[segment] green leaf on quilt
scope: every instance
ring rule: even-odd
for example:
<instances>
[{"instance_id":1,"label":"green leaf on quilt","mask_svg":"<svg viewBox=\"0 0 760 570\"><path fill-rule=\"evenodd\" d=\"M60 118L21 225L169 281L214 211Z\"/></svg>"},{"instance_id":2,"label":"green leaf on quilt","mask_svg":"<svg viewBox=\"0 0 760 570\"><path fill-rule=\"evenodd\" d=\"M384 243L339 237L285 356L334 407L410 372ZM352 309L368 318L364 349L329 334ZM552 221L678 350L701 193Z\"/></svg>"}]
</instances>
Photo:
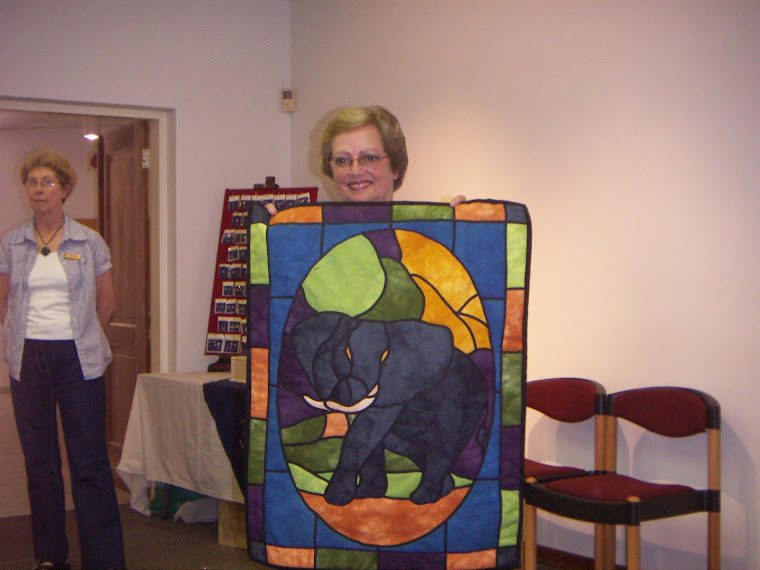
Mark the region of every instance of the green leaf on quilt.
<instances>
[{"instance_id":1,"label":"green leaf on quilt","mask_svg":"<svg viewBox=\"0 0 760 570\"><path fill-rule=\"evenodd\" d=\"M364 313L373 306L385 288L385 273L375 250L371 243L366 237L360 235L339 243L316 263L310 270L303 283L303 288L307 301L312 308L319 312L334 311L354 316Z\"/></svg>"},{"instance_id":2,"label":"green leaf on quilt","mask_svg":"<svg viewBox=\"0 0 760 570\"><path fill-rule=\"evenodd\" d=\"M343 438L333 437L319 440L313 443L298 445L284 445L283 450L286 460L290 463L298 464L304 468L313 472L330 471L334 470L337 465Z\"/></svg>"},{"instance_id":3,"label":"green leaf on quilt","mask_svg":"<svg viewBox=\"0 0 760 570\"><path fill-rule=\"evenodd\" d=\"M315 568L329 568L333 570L376 570L378 567L377 554L374 550L368 551L362 551L346 549L317 548L315 558Z\"/></svg>"},{"instance_id":4,"label":"green leaf on quilt","mask_svg":"<svg viewBox=\"0 0 760 570\"><path fill-rule=\"evenodd\" d=\"M474 483L472 480L452 474L454 480L454 484L455 488L458 488L470 486Z\"/></svg>"},{"instance_id":5,"label":"green leaf on quilt","mask_svg":"<svg viewBox=\"0 0 760 570\"><path fill-rule=\"evenodd\" d=\"M502 386L501 390L502 404L501 425L505 426L520 425L522 421L522 377L523 353L502 353Z\"/></svg>"},{"instance_id":6,"label":"green leaf on quilt","mask_svg":"<svg viewBox=\"0 0 760 570\"><path fill-rule=\"evenodd\" d=\"M387 473L388 483L388 488L385 496L389 498L404 499L408 499L411 494L419 485L421 478L421 472L416 471L404 473ZM468 479L453 475L454 483L455 488L467 487L472 485L472 481Z\"/></svg>"},{"instance_id":7,"label":"green leaf on quilt","mask_svg":"<svg viewBox=\"0 0 760 570\"><path fill-rule=\"evenodd\" d=\"M327 420L327 415L321 415L303 421L290 427L284 428L280 432L283 445L311 443L322 438Z\"/></svg>"},{"instance_id":8,"label":"green leaf on quilt","mask_svg":"<svg viewBox=\"0 0 760 570\"><path fill-rule=\"evenodd\" d=\"M394 204L393 209L393 221L414 220L424 220L428 221L432 220L449 219L453 219L454 215L454 209L448 204Z\"/></svg>"},{"instance_id":9,"label":"green leaf on quilt","mask_svg":"<svg viewBox=\"0 0 760 570\"><path fill-rule=\"evenodd\" d=\"M388 488L385 496L389 498L404 499L408 499L410 495L417 487L421 479L421 474L418 470L417 472L401 473L388 473Z\"/></svg>"},{"instance_id":10,"label":"green leaf on quilt","mask_svg":"<svg viewBox=\"0 0 760 570\"><path fill-rule=\"evenodd\" d=\"M422 292L413 279L406 268L397 261L390 258L383 257L380 261L385 271L386 279L386 286L381 296L371 309L359 317L363 319L383 321L391 321L405 319L420 319L423 313L425 299Z\"/></svg>"},{"instance_id":11,"label":"green leaf on quilt","mask_svg":"<svg viewBox=\"0 0 760 570\"><path fill-rule=\"evenodd\" d=\"M417 470L419 470L418 466L410 459L406 457L388 450L385 450L385 460L386 472L390 473L393 472L407 472Z\"/></svg>"},{"instance_id":12,"label":"green leaf on quilt","mask_svg":"<svg viewBox=\"0 0 760 570\"><path fill-rule=\"evenodd\" d=\"M524 224L518 224L512 223L507 225L507 288L525 288L528 239L528 226Z\"/></svg>"},{"instance_id":13,"label":"green leaf on quilt","mask_svg":"<svg viewBox=\"0 0 760 570\"><path fill-rule=\"evenodd\" d=\"M250 226L249 258L250 268L250 284L269 284L267 241L267 225L262 223L258 223Z\"/></svg>"},{"instance_id":14,"label":"green leaf on quilt","mask_svg":"<svg viewBox=\"0 0 760 570\"><path fill-rule=\"evenodd\" d=\"M251 419L250 424L249 447L247 478L248 484L263 484L264 480L265 455L266 435L266 421L258 419Z\"/></svg>"},{"instance_id":15,"label":"green leaf on quilt","mask_svg":"<svg viewBox=\"0 0 760 570\"><path fill-rule=\"evenodd\" d=\"M311 493L319 494L323 494L329 481L311 472L291 463L289 467L294 483L299 490Z\"/></svg>"},{"instance_id":16,"label":"green leaf on quilt","mask_svg":"<svg viewBox=\"0 0 760 570\"><path fill-rule=\"evenodd\" d=\"M505 547L512 546L517 544L517 539L520 526L520 502L519 491L515 491L501 490L501 521L499 537L499 547Z\"/></svg>"}]
</instances>

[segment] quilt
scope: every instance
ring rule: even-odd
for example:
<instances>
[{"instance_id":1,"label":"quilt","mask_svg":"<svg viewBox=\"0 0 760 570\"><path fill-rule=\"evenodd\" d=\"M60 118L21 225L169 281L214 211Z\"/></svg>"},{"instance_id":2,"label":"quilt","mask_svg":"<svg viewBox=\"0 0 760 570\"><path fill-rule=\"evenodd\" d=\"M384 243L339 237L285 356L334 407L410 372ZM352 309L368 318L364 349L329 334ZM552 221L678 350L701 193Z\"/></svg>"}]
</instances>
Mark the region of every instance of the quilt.
<instances>
[{"instance_id":1,"label":"quilt","mask_svg":"<svg viewBox=\"0 0 760 570\"><path fill-rule=\"evenodd\" d=\"M247 354L250 413L247 456L246 501L248 554L255 561L284 568L393 569L468 569L520 567L526 329L531 240L530 217L524 204L483 199L456 206L418 202L366 203L323 203L290 208L271 217L257 205L250 215Z\"/></svg>"}]
</instances>

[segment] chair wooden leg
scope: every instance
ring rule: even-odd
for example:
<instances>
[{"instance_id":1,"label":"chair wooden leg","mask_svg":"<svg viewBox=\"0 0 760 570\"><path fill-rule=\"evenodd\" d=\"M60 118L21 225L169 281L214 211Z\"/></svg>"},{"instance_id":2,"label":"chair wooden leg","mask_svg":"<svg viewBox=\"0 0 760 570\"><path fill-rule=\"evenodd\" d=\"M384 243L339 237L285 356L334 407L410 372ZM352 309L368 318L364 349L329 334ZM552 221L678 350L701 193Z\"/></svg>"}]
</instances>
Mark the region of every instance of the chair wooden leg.
<instances>
[{"instance_id":1,"label":"chair wooden leg","mask_svg":"<svg viewBox=\"0 0 760 570\"><path fill-rule=\"evenodd\" d=\"M594 556L594 566L595 570L615 570L616 564L616 548L615 525L610 525L594 524L595 545Z\"/></svg>"},{"instance_id":2,"label":"chair wooden leg","mask_svg":"<svg viewBox=\"0 0 760 570\"><path fill-rule=\"evenodd\" d=\"M523 570L536 570L537 564L537 510L535 506L524 504L524 528L523 551Z\"/></svg>"},{"instance_id":3,"label":"chair wooden leg","mask_svg":"<svg viewBox=\"0 0 760 570\"><path fill-rule=\"evenodd\" d=\"M719 570L721 565L721 544L720 512L708 512L708 568L711 570Z\"/></svg>"},{"instance_id":4,"label":"chair wooden leg","mask_svg":"<svg viewBox=\"0 0 760 570\"><path fill-rule=\"evenodd\" d=\"M594 570L607 570L605 559L604 529L604 525L598 524L594 524Z\"/></svg>"},{"instance_id":5,"label":"chair wooden leg","mask_svg":"<svg viewBox=\"0 0 760 570\"><path fill-rule=\"evenodd\" d=\"M641 546L640 541L640 526L636 525L637 526L626 526L626 564L627 570L641 570L641 561L640 550Z\"/></svg>"}]
</instances>

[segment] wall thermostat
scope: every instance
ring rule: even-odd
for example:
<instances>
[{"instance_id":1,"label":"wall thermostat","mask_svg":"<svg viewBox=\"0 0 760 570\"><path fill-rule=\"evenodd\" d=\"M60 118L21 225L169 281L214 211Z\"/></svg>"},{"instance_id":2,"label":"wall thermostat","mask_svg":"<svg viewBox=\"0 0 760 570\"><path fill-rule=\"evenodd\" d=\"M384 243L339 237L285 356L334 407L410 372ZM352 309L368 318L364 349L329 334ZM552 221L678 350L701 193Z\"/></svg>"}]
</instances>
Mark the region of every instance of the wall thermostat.
<instances>
[{"instance_id":1,"label":"wall thermostat","mask_svg":"<svg viewBox=\"0 0 760 570\"><path fill-rule=\"evenodd\" d=\"M285 112L294 112L294 94L293 89L289 88L285 88L281 90L281 110Z\"/></svg>"}]
</instances>

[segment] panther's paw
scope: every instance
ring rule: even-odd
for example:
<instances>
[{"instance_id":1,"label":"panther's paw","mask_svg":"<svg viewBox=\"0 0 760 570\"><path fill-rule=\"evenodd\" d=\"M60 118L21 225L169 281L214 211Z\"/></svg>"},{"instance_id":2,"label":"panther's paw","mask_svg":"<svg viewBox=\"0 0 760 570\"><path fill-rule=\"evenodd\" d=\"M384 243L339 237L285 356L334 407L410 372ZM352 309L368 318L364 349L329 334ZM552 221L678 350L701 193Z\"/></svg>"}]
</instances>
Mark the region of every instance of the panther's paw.
<instances>
[{"instance_id":1,"label":"panther's paw","mask_svg":"<svg viewBox=\"0 0 760 570\"><path fill-rule=\"evenodd\" d=\"M368 482L361 478L356 493L356 498L377 498L384 497L388 488L387 478L383 476Z\"/></svg>"},{"instance_id":2,"label":"panther's paw","mask_svg":"<svg viewBox=\"0 0 760 570\"><path fill-rule=\"evenodd\" d=\"M449 474L440 485L436 484L427 484L421 483L414 492L411 493L410 500L416 504L428 504L436 502L451 492L454 488L454 482L453 477Z\"/></svg>"},{"instance_id":3,"label":"panther's paw","mask_svg":"<svg viewBox=\"0 0 760 570\"><path fill-rule=\"evenodd\" d=\"M334 479L332 479L326 488L324 494L325 501L331 505L342 506L348 504L354 499L356 492L355 486L351 484L341 484L341 482Z\"/></svg>"},{"instance_id":4,"label":"panther's paw","mask_svg":"<svg viewBox=\"0 0 760 570\"><path fill-rule=\"evenodd\" d=\"M418 487L415 491L411 493L410 500L414 503L420 505L433 503L437 501L441 498L440 492L436 492L430 489Z\"/></svg>"}]
</instances>

